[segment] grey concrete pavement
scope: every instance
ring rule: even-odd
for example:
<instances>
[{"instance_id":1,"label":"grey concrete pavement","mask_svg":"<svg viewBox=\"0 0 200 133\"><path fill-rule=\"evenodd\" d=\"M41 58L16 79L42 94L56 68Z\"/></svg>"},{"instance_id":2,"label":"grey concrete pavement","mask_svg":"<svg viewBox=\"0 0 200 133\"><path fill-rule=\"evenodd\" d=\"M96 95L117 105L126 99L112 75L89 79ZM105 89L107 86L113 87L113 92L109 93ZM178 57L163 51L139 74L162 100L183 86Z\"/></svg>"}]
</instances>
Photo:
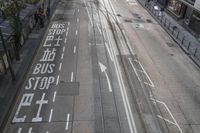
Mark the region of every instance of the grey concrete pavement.
<instances>
[{"instance_id":1,"label":"grey concrete pavement","mask_svg":"<svg viewBox=\"0 0 200 133\"><path fill-rule=\"evenodd\" d=\"M198 133L199 129L199 105L199 99L197 95L199 94L199 69L193 62L179 47L176 43L148 13L149 12L145 11L137 1L131 0L133 1L113 1L114 5L116 8L116 14L120 14L124 29L130 40L139 60L133 60L134 70L140 81L145 84L144 89L148 90L147 97L155 106L157 110L153 110L156 114L157 118L161 124L161 132L184 133ZM142 79L143 75L148 75ZM141 66L147 71L146 73ZM148 82L150 78L152 82Z\"/></svg>"}]
</instances>

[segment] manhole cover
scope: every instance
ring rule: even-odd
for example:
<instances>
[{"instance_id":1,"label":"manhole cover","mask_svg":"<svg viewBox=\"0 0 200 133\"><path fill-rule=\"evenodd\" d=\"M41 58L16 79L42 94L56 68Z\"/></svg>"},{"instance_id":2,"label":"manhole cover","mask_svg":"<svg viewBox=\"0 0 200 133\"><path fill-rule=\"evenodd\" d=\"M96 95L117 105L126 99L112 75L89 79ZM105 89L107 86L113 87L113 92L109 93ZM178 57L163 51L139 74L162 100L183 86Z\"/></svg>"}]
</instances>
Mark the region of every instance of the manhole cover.
<instances>
[{"instance_id":1,"label":"manhole cover","mask_svg":"<svg viewBox=\"0 0 200 133\"><path fill-rule=\"evenodd\" d=\"M173 47L175 45L173 43L167 42L167 44L169 47Z\"/></svg>"},{"instance_id":2,"label":"manhole cover","mask_svg":"<svg viewBox=\"0 0 200 133\"><path fill-rule=\"evenodd\" d=\"M150 19L146 19L146 22L151 23L152 23L152 20Z\"/></svg>"},{"instance_id":3,"label":"manhole cover","mask_svg":"<svg viewBox=\"0 0 200 133\"><path fill-rule=\"evenodd\" d=\"M130 19L124 19L125 22L131 23L133 21Z\"/></svg>"}]
</instances>

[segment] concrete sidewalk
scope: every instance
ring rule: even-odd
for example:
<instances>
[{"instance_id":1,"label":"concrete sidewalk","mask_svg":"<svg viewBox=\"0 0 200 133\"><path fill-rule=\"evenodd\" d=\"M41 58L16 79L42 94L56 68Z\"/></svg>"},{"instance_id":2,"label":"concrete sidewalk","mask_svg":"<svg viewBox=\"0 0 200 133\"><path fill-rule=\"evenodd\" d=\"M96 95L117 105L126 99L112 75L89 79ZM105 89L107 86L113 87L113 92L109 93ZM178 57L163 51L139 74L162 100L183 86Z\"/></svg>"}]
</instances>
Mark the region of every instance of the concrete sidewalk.
<instances>
[{"instance_id":1,"label":"concrete sidewalk","mask_svg":"<svg viewBox=\"0 0 200 133\"><path fill-rule=\"evenodd\" d=\"M14 102L18 92L19 92L27 73L32 63L32 61L37 53L37 50L41 42L46 29L48 27L49 21L46 21L45 23L45 27L43 28L38 29L38 27L34 27L32 33L30 33L28 38L20 51L21 55L21 61L15 62L17 61L12 62L12 66L15 74L16 76L16 80L14 81L12 81L12 79L11 75L9 71L7 71L7 74L0 77L0 133L4 125L6 120L10 113L12 105ZM51 11L50 16L52 15L59 1L55 0L51 0Z\"/></svg>"},{"instance_id":2,"label":"concrete sidewalk","mask_svg":"<svg viewBox=\"0 0 200 133\"><path fill-rule=\"evenodd\" d=\"M165 30L174 40L180 47L194 62L199 68L200 66L200 41L196 38L187 30L182 26L175 20L169 15L165 12L166 11L161 12L159 6L157 10L155 10L154 6L158 6L153 2L152 1L148 3L147 4L145 0L138 0L138 1L152 16Z\"/></svg>"}]
</instances>

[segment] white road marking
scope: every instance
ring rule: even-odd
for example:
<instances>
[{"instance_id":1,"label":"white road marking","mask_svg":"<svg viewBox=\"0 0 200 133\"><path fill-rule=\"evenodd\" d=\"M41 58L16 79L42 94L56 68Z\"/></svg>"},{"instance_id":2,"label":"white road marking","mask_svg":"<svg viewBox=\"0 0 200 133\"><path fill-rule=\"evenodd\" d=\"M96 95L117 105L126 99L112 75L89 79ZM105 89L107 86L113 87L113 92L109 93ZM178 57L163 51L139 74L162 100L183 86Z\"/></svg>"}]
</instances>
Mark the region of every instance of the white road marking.
<instances>
[{"instance_id":1,"label":"white road marking","mask_svg":"<svg viewBox=\"0 0 200 133\"><path fill-rule=\"evenodd\" d=\"M164 105L164 106L167 110L174 122L178 129L179 129L180 133L184 133L183 132L176 120L172 114L170 110L166 104L166 103L163 102L155 99L151 98L151 100Z\"/></svg>"},{"instance_id":2,"label":"white road marking","mask_svg":"<svg viewBox=\"0 0 200 133\"><path fill-rule=\"evenodd\" d=\"M99 33L102 35L102 33L100 29L99 24L96 23Z\"/></svg>"},{"instance_id":3,"label":"white road marking","mask_svg":"<svg viewBox=\"0 0 200 133\"><path fill-rule=\"evenodd\" d=\"M30 127L28 131L28 133L32 133L32 127Z\"/></svg>"},{"instance_id":4,"label":"white road marking","mask_svg":"<svg viewBox=\"0 0 200 133\"><path fill-rule=\"evenodd\" d=\"M79 8L78 11L79 13Z\"/></svg>"},{"instance_id":5,"label":"white road marking","mask_svg":"<svg viewBox=\"0 0 200 133\"><path fill-rule=\"evenodd\" d=\"M76 46L74 46L74 55L76 52Z\"/></svg>"},{"instance_id":6,"label":"white road marking","mask_svg":"<svg viewBox=\"0 0 200 133\"><path fill-rule=\"evenodd\" d=\"M52 118L53 110L53 109L50 110L49 123L50 123Z\"/></svg>"},{"instance_id":7,"label":"white road marking","mask_svg":"<svg viewBox=\"0 0 200 133\"><path fill-rule=\"evenodd\" d=\"M67 31L69 31L69 27L67 27Z\"/></svg>"},{"instance_id":8,"label":"white road marking","mask_svg":"<svg viewBox=\"0 0 200 133\"><path fill-rule=\"evenodd\" d=\"M68 22L68 27L70 24L70 22Z\"/></svg>"},{"instance_id":9,"label":"white road marking","mask_svg":"<svg viewBox=\"0 0 200 133\"><path fill-rule=\"evenodd\" d=\"M131 58L129 58L129 61L137 77L140 82L141 80L136 69L133 64L131 60Z\"/></svg>"},{"instance_id":10,"label":"white road marking","mask_svg":"<svg viewBox=\"0 0 200 133\"><path fill-rule=\"evenodd\" d=\"M60 72L62 67L62 62L60 62L59 69Z\"/></svg>"},{"instance_id":11,"label":"white road marking","mask_svg":"<svg viewBox=\"0 0 200 133\"><path fill-rule=\"evenodd\" d=\"M67 38L65 38L64 43L68 42L67 41Z\"/></svg>"},{"instance_id":12,"label":"white road marking","mask_svg":"<svg viewBox=\"0 0 200 133\"><path fill-rule=\"evenodd\" d=\"M62 53L61 58L62 60L64 56L64 53Z\"/></svg>"},{"instance_id":13,"label":"white road marking","mask_svg":"<svg viewBox=\"0 0 200 133\"><path fill-rule=\"evenodd\" d=\"M58 85L60 76L58 74L57 78L56 85Z\"/></svg>"},{"instance_id":14,"label":"white road marking","mask_svg":"<svg viewBox=\"0 0 200 133\"><path fill-rule=\"evenodd\" d=\"M142 65L139 61L137 61L141 67L143 72L144 72L150 83L151 84L146 83L149 85L153 87L154 87L154 84L149 76Z\"/></svg>"},{"instance_id":15,"label":"white road marking","mask_svg":"<svg viewBox=\"0 0 200 133\"><path fill-rule=\"evenodd\" d=\"M78 30L76 30L75 34L78 35Z\"/></svg>"},{"instance_id":16,"label":"white road marking","mask_svg":"<svg viewBox=\"0 0 200 133\"><path fill-rule=\"evenodd\" d=\"M65 50L65 46L63 46L63 53Z\"/></svg>"},{"instance_id":17,"label":"white road marking","mask_svg":"<svg viewBox=\"0 0 200 133\"><path fill-rule=\"evenodd\" d=\"M167 122L172 124L176 126L177 125L173 122L167 119L162 117L163 116L157 115L158 118L159 116L159 118L164 120L167 121Z\"/></svg>"},{"instance_id":18,"label":"white road marking","mask_svg":"<svg viewBox=\"0 0 200 133\"><path fill-rule=\"evenodd\" d=\"M105 73L106 78L107 80L109 92L112 92L112 88L111 85L110 80L106 71L107 67L100 62L99 63L99 67L100 65L101 72Z\"/></svg>"},{"instance_id":19,"label":"white road marking","mask_svg":"<svg viewBox=\"0 0 200 133\"><path fill-rule=\"evenodd\" d=\"M57 96L57 91L54 91L53 102L55 102L56 94Z\"/></svg>"},{"instance_id":20,"label":"white road marking","mask_svg":"<svg viewBox=\"0 0 200 133\"><path fill-rule=\"evenodd\" d=\"M77 22L79 22L79 18L77 18Z\"/></svg>"},{"instance_id":21,"label":"white road marking","mask_svg":"<svg viewBox=\"0 0 200 133\"><path fill-rule=\"evenodd\" d=\"M128 122L131 133L138 133L137 130L134 118L133 119L133 114L131 109L129 99L128 99L126 90L123 79L121 73L121 71L119 63L117 59L116 54L114 50L114 47L112 43L111 44L112 46L110 47L113 53L115 53L114 56L113 55L114 59L114 66L117 74L117 78L119 83L121 95L122 95L122 99L123 101L126 114L126 115ZM111 35L108 35L108 39L110 36ZM107 31L106 31L106 32L110 33ZM106 27L105 29L107 30Z\"/></svg>"},{"instance_id":22,"label":"white road marking","mask_svg":"<svg viewBox=\"0 0 200 133\"><path fill-rule=\"evenodd\" d=\"M67 131L69 127L69 123L70 115L68 112L67 116L66 125L66 129Z\"/></svg>"},{"instance_id":23,"label":"white road marking","mask_svg":"<svg viewBox=\"0 0 200 133\"><path fill-rule=\"evenodd\" d=\"M66 33L66 38L68 35L68 30Z\"/></svg>"},{"instance_id":24,"label":"white road marking","mask_svg":"<svg viewBox=\"0 0 200 133\"><path fill-rule=\"evenodd\" d=\"M85 0L84 1L84 2L86 9L89 19L91 25L93 25L91 17L89 13L89 11Z\"/></svg>"},{"instance_id":25,"label":"white road marking","mask_svg":"<svg viewBox=\"0 0 200 133\"><path fill-rule=\"evenodd\" d=\"M71 80L70 80L72 83L74 74L72 71L71 74Z\"/></svg>"},{"instance_id":26,"label":"white road marking","mask_svg":"<svg viewBox=\"0 0 200 133\"><path fill-rule=\"evenodd\" d=\"M19 128L17 133L21 133L22 129L23 128Z\"/></svg>"}]
</instances>

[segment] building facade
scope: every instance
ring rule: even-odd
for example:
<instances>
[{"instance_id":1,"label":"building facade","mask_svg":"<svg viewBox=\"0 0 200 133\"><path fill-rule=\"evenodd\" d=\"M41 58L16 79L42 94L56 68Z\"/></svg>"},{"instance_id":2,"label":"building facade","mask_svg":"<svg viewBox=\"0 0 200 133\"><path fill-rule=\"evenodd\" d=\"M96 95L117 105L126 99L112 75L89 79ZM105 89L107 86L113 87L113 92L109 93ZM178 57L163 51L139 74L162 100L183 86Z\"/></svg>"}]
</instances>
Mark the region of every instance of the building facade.
<instances>
[{"instance_id":1,"label":"building facade","mask_svg":"<svg viewBox=\"0 0 200 133\"><path fill-rule=\"evenodd\" d=\"M157 1L161 6L165 7L165 8L168 13L169 14L178 21L185 27L194 35L199 39L200 39L200 0L157 0Z\"/></svg>"}]
</instances>

